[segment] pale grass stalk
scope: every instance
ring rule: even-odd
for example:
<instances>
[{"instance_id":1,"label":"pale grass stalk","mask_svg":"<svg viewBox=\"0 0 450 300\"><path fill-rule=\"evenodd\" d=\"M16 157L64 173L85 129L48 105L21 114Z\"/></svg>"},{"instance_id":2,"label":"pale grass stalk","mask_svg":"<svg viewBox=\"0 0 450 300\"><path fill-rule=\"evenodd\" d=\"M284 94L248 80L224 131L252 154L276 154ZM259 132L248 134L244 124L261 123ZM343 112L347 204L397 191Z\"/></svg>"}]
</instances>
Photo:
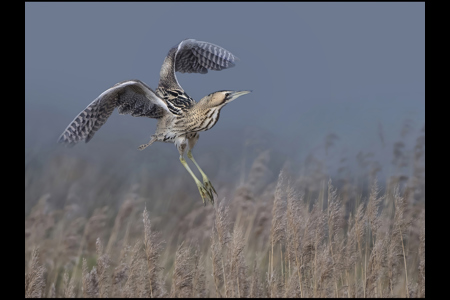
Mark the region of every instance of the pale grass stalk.
<instances>
[{"instance_id":1,"label":"pale grass stalk","mask_svg":"<svg viewBox=\"0 0 450 300\"><path fill-rule=\"evenodd\" d=\"M103 246L99 238L98 238L96 242L97 262L97 276L99 284L99 297L102 298L106 298L108 294L109 290L109 281L107 276L106 273L109 267L109 262L110 260L108 255L103 253Z\"/></svg>"},{"instance_id":2,"label":"pale grass stalk","mask_svg":"<svg viewBox=\"0 0 450 300\"><path fill-rule=\"evenodd\" d=\"M398 229L400 233L400 239L402 244L402 248L403 260L405 269L406 291L406 297L409 298L408 279L408 269L406 265L406 259L405 246L403 240L403 234L402 227L408 226L407 225L403 220L403 215L405 208L405 199L399 195L398 188L396 188L394 192L396 210L395 215L396 219L398 219Z\"/></svg>"},{"instance_id":3,"label":"pale grass stalk","mask_svg":"<svg viewBox=\"0 0 450 300\"><path fill-rule=\"evenodd\" d=\"M282 279L284 279L284 266L283 257L282 246L280 242L280 251L281 263L280 261L281 265L281 269Z\"/></svg>"},{"instance_id":4,"label":"pale grass stalk","mask_svg":"<svg viewBox=\"0 0 450 300\"><path fill-rule=\"evenodd\" d=\"M401 242L402 244L403 256L405 272L406 288L406 297L409 298L408 281L408 276L406 260L406 256L405 252L403 239L401 229L400 232Z\"/></svg>"},{"instance_id":5,"label":"pale grass stalk","mask_svg":"<svg viewBox=\"0 0 450 300\"><path fill-rule=\"evenodd\" d=\"M273 238L271 244L271 248L270 263L271 261L270 266L270 273L273 274L273 251L274 245Z\"/></svg>"},{"instance_id":6,"label":"pale grass stalk","mask_svg":"<svg viewBox=\"0 0 450 300\"><path fill-rule=\"evenodd\" d=\"M317 269L317 256L318 248L317 250L317 245L316 243L314 254L314 269L313 273L314 287L313 293L315 298L317 297L317 275L316 277ZM317 234L316 232L316 236L315 240L317 241Z\"/></svg>"},{"instance_id":7,"label":"pale grass stalk","mask_svg":"<svg viewBox=\"0 0 450 300\"><path fill-rule=\"evenodd\" d=\"M111 232L110 237L108 241L105 253L109 254L112 247L116 240L117 239L118 233L125 219L133 212L133 208L134 202L133 200L129 198L129 199L125 200L121 206L119 210L115 219L113 228Z\"/></svg>"},{"instance_id":8,"label":"pale grass stalk","mask_svg":"<svg viewBox=\"0 0 450 300\"><path fill-rule=\"evenodd\" d=\"M120 253L119 260L122 260L123 256L124 257L127 247L127 245L129 237L129 232L131 220L130 219L127 223L127 225L123 239L122 243L122 247Z\"/></svg>"},{"instance_id":9,"label":"pale grass stalk","mask_svg":"<svg viewBox=\"0 0 450 300\"><path fill-rule=\"evenodd\" d=\"M237 277L237 286L238 294L238 298L241 298L240 291L240 286L239 277Z\"/></svg>"},{"instance_id":10,"label":"pale grass stalk","mask_svg":"<svg viewBox=\"0 0 450 300\"><path fill-rule=\"evenodd\" d=\"M288 268L288 276L291 277L291 271L290 260L287 260Z\"/></svg>"},{"instance_id":11,"label":"pale grass stalk","mask_svg":"<svg viewBox=\"0 0 450 300\"><path fill-rule=\"evenodd\" d=\"M297 198L294 190L290 184L288 184L288 194L287 217L287 224L288 228L293 235L288 242L293 243L292 247L288 249L288 255L290 250L294 252L293 254L295 261L297 271L299 288L300 288L300 295L303 299L304 296L302 279L302 275L301 273L303 257L300 252L301 246L301 234L302 226L306 227L305 228L303 234L304 237L306 234L307 226L303 226L308 223L309 219L304 223L300 223L303 217L301 213L305 209L302 203L302 197ZM290 259L289 261L289 276L291 276Z\"/></svg>"},{"instance_id":12,"label":"pale grass stalk","mask_svg":"<svg viewBox=\"0 0 450 300\"><path fill-rule=\"evenodd\" d=\"M318 263L318 259L319 249L322 243L324 236L324 226L326 223L326 217L322 210L323 209L318 206L316 204L311 212L311 216L314 216L313 226L314 230L314 241L313 239L314 247L314 252L313 275L313 279L314 283L313 288L313 293L314 297L317 297L318 285L320 271Z\"/></svg>"},{"instance_id":13,"label":"pale grass stalk","mask_svg":"<svg viewBox=\"0 0 450 300\"><path fill-rule=\"evenodd\" d=\"M355 221L356 239L358 246L358 250L360 255L360 259L363 260L363 255L361 243L361 239L363 238L365 229L364 222L364 218L365 214L364 205L365 204L361 203L358 208L357 212L355 216ZM365 271L363 263L363 261L361 261L361 274L363 282L362 287L363 285L364 298L366 297L365 288ZM355 265L355 280L357 280L356 263Z\"/></svg>"},{"instance_id":14,"label":"pale grass stalk","mask_svg":"<svg viewBox=\"0 0 450 300\"><path fill-rule=\"evenodd\" d=\"M48 298L56 298L56 294L55 283L52 283L52 284L49 291Z\"/></svg>"},{"instance_id":15,"label":"pale grass stalk","mask_svg":"<svg viewBox=\"0 0 450 300\"><path fill-rule=\"evenodd\" d=\"M220 293L219 286L224 280L222 272L222 270L219 270L220 266L219 267L219 262L221 262L220 256L221 248L220 250L220 245L221 244L216 241L214 228L213 227L211 234L211 255L213 271L214 282L216 294L216 297L223 297Z\"/></svg>"},{"instance_id":16,"label":"pale grass stalk","mask_svg":"<svg viewBox=\"0 0 450 300\"><path fill-rule=\"evenodd\" d=\"M138 272L139 266L141 265L141 261L143 257L142 252L142 240L137 240L134 245L131 252L131 256L129 264L129 270L126 282L125 282L123 290L123 296L131 298L135 298L136 296L135 294L137 289L136 284L139 275Z\"/></svg>"},{"instance_id":17,"label":"pale grass stalk","mask_svg":"<svg viewBox=\"0 0 450 300\"><path fill-rule=\"evenodd\" d=\"M64 230L65 224L64 222L60 222L57 226L57 227L54 234L58 236L58 241L56 247L58 253L62 252L61 247L62 249L61 245L63 244L64 236ZM52 271L53 272L52 281L56 283L57 279L59 273L58 271L60 266L60 262L59 259L56 263L56 264Z\"/></svg>"},{"instance_id":18,"label":"pale grass stalk","mask_svg":"<svg viewBox=\"0 0 450 300\"><path fill-rule=\"evenodd\" d=\"M366 256L367 258L367 249L372 241L372 252L376 249L377 238L377 234L380 227L381 226L380 221L378 214L379 207L382 200L385 196L378 197L379 192L378 183L377 179L375 178L374 182L373 182L366 211L367 219L369 225L368 228L368 239L366 239ZM382 293L378 286L377 282L375 282L375 286L374 288L375 292L375 296L378 296L378 293ZM376 281L378 281L377 275L373 273L377 271L372 269L371 273L371 277L376 277ZM379 264L376 262L375 267ZM379 251L377 250L377 256Z\"/></svg>"},{"instance_id":19,"label":"pale grass stalk","mask_svg":"<svg viewBox=\"0 0 450 300\"><path fill-rule=\"evenodd\" d=\"M252 231L254 223L255 220L257 215L256 211L251 215L247 229L245 235L245 240L248 240Z\"/></svg>"},{"instance_id":20,"label":"pale grass stalk","mask_svg":"<svg viewBox=\"0 0 450 300\"><path fill-rule=\"evenodd\" d=\"M366 241L365 251L364 258L364 289L364 298L366 298L367 280L367 248L368 250L367 242L367 238Z\"/></svg>"},{"instance_id":21,"label":"pale grass stalk","mask_svg":"<svg viewBox=\"0 0 450 300\"><path fill-rule=\"evenodd\" d=\"M25 298L41 298L42 294L45 287L44 277L43 279L44 268L40 265L39 260L39 248L35 247L31 254L31 258L28 270L28 273L25 274Z\"/></svg>"},{"instance_id":22,"label":"pale grass stalk","mask_svg":"<svg viewBox=\"0 0 450 300\"><path fill-rule=\"evenodd\" d=\"M350 298L350 284L349 273L346 269L346 273L347 277L346 275L347 283L347 297Z\"/></svg>"},{"instance_id":23,"label":"pale grass stalk","mask_svg":"<svg viewBox=\"0 0 450 300\"><path fill-rule=\"evenodd\" d=\"M425 297L425 210L423 210L420 217L421 227L419 241L420 245L419 246L419 266L418 271L419 269L418 290L419 290L418 295L420 297Z\"/></svg>"},{"instance_id":24,"label":"pale grass stalk","mask_svg":"<svg viewBox=\"0 0 450 300\"><path fill-rule=\"evenodd\" d=\"M405 232L409 224L404 220L404 213L406 205L405 198L401 197L399 194L398 186L394 190L394 194L395 208L396 208L394 217L395 223L394 221L394 226L398 228L399 233L401 242L403 258L404 263L406 286L406 297L409 298L408 277L407 267L406 260L406 256L403 238L403 232Z\"/></svg>"},{"instance_id":25,"label":"pale grass stalk","mask_svg":"<svg viewBox=\"0 0 450 300\"><path fill-rule=\"evenodd\" d=\"M356 246L357 232L355 226L355 221L350 211L350 215L348 219L348 224L347 239L345 255L345 268L347 275L347 296L352 297L351 289L352 283L350 279L350 275L353 270L351 270L353 266L355 270L353 279L356 280L357 276L356 275L356 257L357 259L356 250ZM356 297L356 290L353 296Z\"/></svg>"},{"instance_id":26,"label":"pale grass stalk","mask_svg":"<svg viewBox=\"0 0 450 300\"><path fill-rule=\"evenodd\" d=\"M291 278L289 272L290 274L290 262L288 258L288 253L289 253L287 249L285 249L284 258L284 270L285 286L288 286L288 281L289 283L291 282ZM291 286L290 284L289 286Z\"/></svg>"},{"instance_id":27,"label":"pale grass stalk","mask_svg":"<svg viewBox=\"0 0 450 300\"><path fill-rule=\"evenodd\" d=\"M230 240L228 231L230 226L229 215L229 207L225 206L224 201L221 201L215 211L215 220L214 224L217 231L217 235L220 243L220 247L222 270L225 292L225 296L228 297L231 288L228 281L226 276L225 267L224 263L225 255L223 255L227 250L226 246Z\"/></svg>"},{"instance_id":28,"label":"pale grass stalk","mask_svg":"<svg viewBox=\"0 0 450 300\"><path fill-rule=\"evenodd\" d=\"M327 209L328 219L329 241L331 256L334 266L334 271L336 274L336 263L335 256L333 252L333 246L336 234L339 228L339 224L341 221L341 204L338 198L336 189L333 189L331 182L331 178L328 183L328 204ZM335 278L335 297L339 297L338 286L337 280Z\"/></svg>"},{"instance_id":29,"label":"pale grass stalk","mask_svg":"<svg viewBox=\"0 0 450 300\"><path fill-rule=\"evenodd\" d=\"M176 251L176 255L174 264L174 268L172 278L172 284L170 296L173 298L180 297L189 297L192 295L193 285L193 280L194 276L192 262L192 257L190 253L190 246L185 246L183 241Z\"/></svg>"},{"instance_id":30,"label":"pale grass stalk","mask_svg":"<svg viewBox=\"0 0 450 300\"><path fill-rule=\"evenodd\" d=\"M214 283L216 295L216 299L217 298L221 297L219 290L218 283L217 275L216 275L218 271L217 270L215 263L214 262L212 263L213 267L213 271ZM213 250L212 252L212 260L214 261L216 258Z\"/></svg>"},{"instance_id":31,"label":"pale grass stalk","mask_svg":"<svg viewBox=\"0 0 450 300\"><path fill-rule=\"evenodd\" d=\"M271 274L270 270L271 266L271 262L270 247L268 250L268 259L269 261L267 267L267 271L266 275L267 273L267 278L270 278L268 277L270 273Z\"/></svg>"},{"instance_id":32,"label":"pale grass stalk","mask_svg":"<svg viewBox=\"0 0 450 300\"><path fill-rule=\"evenodd\" d=\"M75 298L74 286L73 283L73 276L69 281L69 275L67 271L67 269L64 273L63 278L63 297L66 298Z\"/></svg>"},{"instance_id":33,"label":"pale grass stalk","mask_svg":"<svg viewBox=\"0 0 450 300\"><path fill-rule=\"evenodd\" d=\"M107 207L103 207L101 208L95 209L92 215L86 223L81 239L80 244L78 251L77 258L78 262L74 272L73 273L72 277L78 278L79 272L81 271L82 263L82 256L83 250L89 235L94 234L98 237L98 231L97 229L102 227L105 219L106 219L106 213Z\"/></svg>"},{"instance_id":34,"label":"pale grass stalk","mask_svg":"<svg viewBox=\"0 0 450 300\"><path fill-rule=\"evenodd\" d=\"M252 278L252 280L250 290L250 298L255 298L259 296L258 289L259 288L258 283L258 277L257 264L255 259L254 264Z\"/></svg>"},{"instance_id":35,"label":"pale grass stalk","mask_svg":"<svg viewBox=\"0 0 450 300\"><path fill-rule=\"evenodd\" d=\"M194 260L194 268L192 284L192 293L191 298L202 298L206 297L206 283L205 272L203 264L202 259L198 246L197 246L195 250L193 258Z\"/></svg>"},{"instance_id":36,"label":"pale grass stalk","mask_svg":"<svg viewBox=\"0 0 450 300\"><path fill-rule=\"evenodd\" d=\"M228 293L227 284L225 270L223 260L223 256L221 261L222 265L222 269L224 281L225 295L228 296Z\"/></svg>"},{"instance_id":37,"label":"pale grass stalk","mask_svg":"<svg viewBox=\"0 0 450 300\"><path fill-rule=\"evenodd\" d=\"M237 213L237 216L235 220L233 230L239 226L240 225L242 212L240 209Z\"/></svg>"},{"instance_id":38,"label":"pale grass stalk","mask_svg":"<svg viewBox=\"0 0 450 300\"><path fill-rule=\"evenodd\" d=\"M285 225L286 223L284 211L285 211L285 202L284 198L282 194L282 190L285 189L284 177L284 172L282 169L279 175L275 192L273 205L272 210L272 215L271 238L271 273L273 273L274 262L274 244L280 243L284 240L285 236Z\"/></svg>"},{"instance_id":39,"label":"pale grass stalk","mask_svg":"<svg viewBox=\"0 0 450 300\"><path fill-rule=\"evenodd\" d=\"M163 241L158 241L157 234L151 230L151 225L148 213L145 207L143 214L144 230L144 245L146 257L149 285L150 283L150 295L152 298L158 296L162 291L159 282L158 277L159 273L162 269L158 264L158 262L162 248Z\"/></svg>"},{"instance_id":40,"label":"pale grass stalk","mask_svg":"<svg viewBox=\"0 0 450 300\"><path fill-rule=\"evenodd\" d=\"M301 263L299 264L298 260L298 256L296 256L297 269L299 280L299 284L300 288L301 298L305 297L304 296L303 294L302 283L301 267Z\"/></svg>"},{"instance_id":41,"label":"pale grass stalk","mask_svg":"<svg viewBox=\"0 0 450 300\"><path fill-rule=\"evenodd\" d=\"M124 279L127 279L129 271L129 266L126 262L127 258L127 255L130 251L130 246L126 245L125 244L124 249L121 250L119 262L118 266L114 269L113 278L112 276L113 288L111 294L111 296L124 294L123 293L123 288L122 284L124 281Z\"/></svg>"},{"instance_id":42,"label":"pale grass stalk","mask_svg":"<svg viewBox=\"0 0 450 300\"><path fill-rule=\"evenodd\" d=\"M232 240L231 245L231 254L230 258L231 262L230 271L231 285L236 281L237 287L237 294L239 298L247 296L248 284L246 278L246 271L247 267L244 261L244 251L245 244L243 232L243 228L236 228L233 232ZM234 293L235 288L233 285L232 289L233 293Z\"/></svg>"},{"instance_id":43,"label":"pale grass stalk","mask_svg":"<svg viewBox=\"0 0 450 300\"><path fill-rule=\"evenodd\" d=\"M89 280L88 276L88 272L87 263L85 258L83 258L82 261L82 288L83 298L88 298L88 280Z\"/></svg>"}]
</instances>

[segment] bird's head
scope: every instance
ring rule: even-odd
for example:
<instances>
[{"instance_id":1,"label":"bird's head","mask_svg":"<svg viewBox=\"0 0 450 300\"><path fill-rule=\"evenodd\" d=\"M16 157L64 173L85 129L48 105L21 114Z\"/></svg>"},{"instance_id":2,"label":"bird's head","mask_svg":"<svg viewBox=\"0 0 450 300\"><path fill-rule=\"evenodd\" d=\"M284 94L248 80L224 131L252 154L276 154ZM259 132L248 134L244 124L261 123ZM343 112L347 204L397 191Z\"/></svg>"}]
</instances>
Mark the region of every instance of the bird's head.
<instances>
[{"instance_id":1,"label":"bird's head","mask_svg":"<svg viewBox=\"0 0 450 300\"><path fill-rule=\"evenodd\" d=\"M223 91L218 91L210 94L201 99L200 102L209 107L223 106L224 105L230 102L243 95L247 94L251 92L250 90L244 91L239 91L221 90Z\"/></svg>"}]
</instances>

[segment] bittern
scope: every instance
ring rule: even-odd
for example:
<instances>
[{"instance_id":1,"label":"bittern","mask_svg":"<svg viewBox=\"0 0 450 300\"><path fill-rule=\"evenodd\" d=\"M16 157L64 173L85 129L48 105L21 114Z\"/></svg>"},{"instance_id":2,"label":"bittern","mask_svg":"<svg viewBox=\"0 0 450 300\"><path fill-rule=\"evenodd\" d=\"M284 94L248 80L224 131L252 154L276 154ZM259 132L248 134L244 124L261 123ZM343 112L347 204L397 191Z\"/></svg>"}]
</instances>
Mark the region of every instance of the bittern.
<instances>
[{"instance_id":1,"label":"bittern","mask_svg":"<svg viewBox=\"0 0 450 300\"><path fill-rule=\"evenodd\" d=\"M212 93L204 97L198 102L188 96L178 82L175 72L205 74L210 70L218 71L233 67L237 57L223 48L212 43L187 39L170 49L162 65L158 87L155 92L141 80L126 80L116 84L102 93L73 119L57 141L72 146L82 140L88 143L103 124L117 107L119 114L130 114L135 117L146 117L158 119L156 131L147 144L142 145L137 149L142 150L149 146L156 141L174 143L178 150L180 155L179 159L196 183L204 204L206 198L214 205L214 199L213 192L217 195L216 191L207 176L194 159L192 151L199 138L199 132L211 129L218 121L221 109L227 104L239 97L252 91L239 91L223 90ZM202 184L190 169L183 155L187 149L187 157L193 162L200 172L203 178Z\"/></svg>"}]
</instances>

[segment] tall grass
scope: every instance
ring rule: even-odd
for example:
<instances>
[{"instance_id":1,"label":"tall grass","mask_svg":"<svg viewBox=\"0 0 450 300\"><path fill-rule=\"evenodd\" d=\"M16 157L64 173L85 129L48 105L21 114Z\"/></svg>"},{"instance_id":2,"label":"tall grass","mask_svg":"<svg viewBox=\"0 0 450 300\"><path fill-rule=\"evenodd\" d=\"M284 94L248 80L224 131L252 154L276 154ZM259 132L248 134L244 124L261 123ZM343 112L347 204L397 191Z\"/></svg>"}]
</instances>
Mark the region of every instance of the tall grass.
<instances>
[{"instance_id":1,"label":"tall grass","mask_svg":"<svg viewBox=\"0 0 450 300\"><path fill-rule=\"evenodd\" d=\"M311 168L311 173L294 173L288 165L283 166L276 181L268 182L270 152L263 152L255 159L248 175L243 177L238 186L231 185L217 192L228 197L216 199L215 205L205 207L182 196L171 200L179 203L165 211L161 209L168 200L155 197L149 201L138 186L133 186L123 197L120 207L98 206L89 211L69 201L61 210L51 206L49 193L41 196L25 218L25 297L303 297L425 297L425 227L424 182L424 139L418 137L410 163L412 171L406 180L397 173L381 184L367 172L369 184L366 189L358 180L346 176L332 179L318 168ZM405 159L398 158L393 162L399 169L404 168ZM394 150L399 157L403 155L398 144ZM326 145L328 151L332 151L330 142Z\"/></svg>"}]
</instances>

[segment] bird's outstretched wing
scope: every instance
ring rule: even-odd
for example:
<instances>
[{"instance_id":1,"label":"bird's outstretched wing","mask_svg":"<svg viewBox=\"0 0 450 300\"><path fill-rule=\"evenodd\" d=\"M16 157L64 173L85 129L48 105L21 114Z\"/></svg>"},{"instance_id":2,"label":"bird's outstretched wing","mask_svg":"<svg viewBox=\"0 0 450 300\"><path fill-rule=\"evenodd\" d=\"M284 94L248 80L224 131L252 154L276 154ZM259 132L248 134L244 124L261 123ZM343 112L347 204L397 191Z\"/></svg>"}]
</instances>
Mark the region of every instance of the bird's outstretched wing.
<instances>
[{"instance_id":1,"label":"bird's outstretched wing","mask_svg":"<svg viewBox=\"0 0 450 300\"><path fill-rule=\"evenodd\" d=\"M183 41L178 45L175 60L175 71L183 73L200 73L205 74L209 71L207 69L220 71L221 70L235 66L234 62L237 58L230 52L221 47L211 43L199 41L192 39L188 39Z\"/></svg>"},{"instance_id":2,"label":"bird's outstretched wing","mask_svg":"<svg viewBox=\"0 0 450 300\"><path fill-rule=\"evenodd\" d=\"M197 73L206 74L210 70L214 70L218 71L233 67L235 61L239 59L227 50L217 45L207 42L199 41L192 39L186 39L181 42L170 50L162 66L160 74L160 80L158 88L162 87L169 90L174 89L183 90L176 79L175 72L188 73Z\"/></svg>"},{"instance_id":3,"label":"bird's outstretched wing","mask_svg":"<svg viewBox=\"0 0 450 300\"><path fill-rule=\"evenodd\" d=\"M75 118L61 135L57 141L72 146L84 139L86 143L92 138L95 133L106 121L116 107L118 108L119 114L130 114L136 117L143 116L153 118L160 118L166 113L170 113L165 102L156 95L154 91L141 81L137 80L126 80L118 83L101 94L81 112Z\"/></svg>"}]
</instances>

